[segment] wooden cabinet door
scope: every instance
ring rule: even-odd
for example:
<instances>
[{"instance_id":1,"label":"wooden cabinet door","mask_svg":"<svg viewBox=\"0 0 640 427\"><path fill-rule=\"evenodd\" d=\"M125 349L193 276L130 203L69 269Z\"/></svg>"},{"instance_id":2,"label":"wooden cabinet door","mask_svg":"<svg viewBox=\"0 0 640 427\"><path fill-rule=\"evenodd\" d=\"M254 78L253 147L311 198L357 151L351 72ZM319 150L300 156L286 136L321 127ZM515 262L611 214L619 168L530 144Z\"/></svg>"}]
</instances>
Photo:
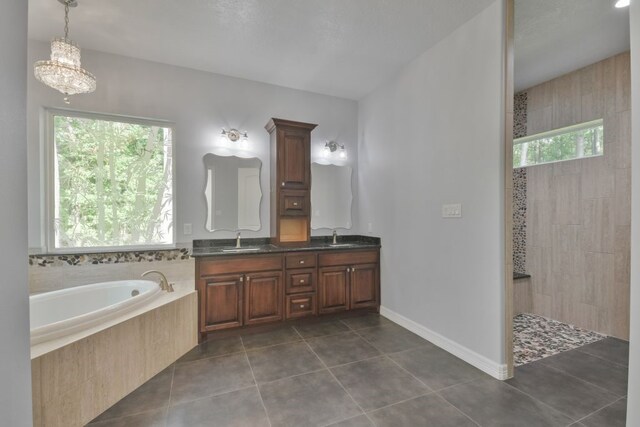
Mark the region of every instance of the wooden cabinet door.
<instances>
[{"instance_id":1,"label":"wooden cabinet door","mask_svg":"<svg viewBox=\"0 0 640 427\"><path fill-rule=\"evenodd\" d=\"M257 324L282 320L283 288L282 272L276 271L274 272L264 272L247 274L245 277L244 289L245 307L245 315L244 322L246 325Z\"/></svg>"},{"instance_id":2,"label":"wooden cabinet door","mask_svg":"<svg viewBox=\"0 0 640 427\"><path fill-rule=\"evenodd\" d=\"M310 132L307 130L302 130L291 128L278 129L278 184L283 189L309 189L310 179Z\"/></svg>"},{"instance_id":3,"label":"wooden cabinet door","mask_svg":"<svg viewBox=\"0 0 640 427\"><path fill-rule=\"evenodd\" d=\"M347 266L339 266L337 267L327 267L319 268L319 285L318 283L319 309L319 313L326 313L349 310L349 274Z\"/></svg>"},{"instance_id":4,"label":"wooden cabinet door","mask_svg":"<svg viewBox=\"0 0 640 427\"><path fill-rule=\"evenodd\" d=\"M377 306L378 302L377 268L377 264L361 264L352 267L350 275L350 308L352 309Z\"/></svg>"},{"instance_id":5,"label":"wooden cabinet door","mask_svg":"<svg viewBox=\"0 0 640 427\"><path fill-rule=\"evenodd\" d=\"M242 326L243 322L242 302L243 300L243 285L242 287L243 276L239 274L233 275L224 275L202 278L200 288L203 294L201 296L201 319L200 332Z\"/></svg>"}]
</instances>

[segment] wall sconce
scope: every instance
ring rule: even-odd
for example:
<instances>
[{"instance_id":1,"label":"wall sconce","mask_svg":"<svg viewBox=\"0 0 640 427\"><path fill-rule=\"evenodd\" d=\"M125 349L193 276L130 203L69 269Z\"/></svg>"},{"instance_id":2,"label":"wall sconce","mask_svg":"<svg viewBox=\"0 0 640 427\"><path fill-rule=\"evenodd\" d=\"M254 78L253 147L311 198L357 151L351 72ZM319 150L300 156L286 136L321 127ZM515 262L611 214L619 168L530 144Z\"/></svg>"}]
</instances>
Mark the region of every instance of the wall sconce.
<instances>
[{"instance_id":1,"label":"wall sconce","mask_svg":"<svg viewBox=\"0 0 640 427\"><path fill-rule=\"evenodd\" d=\"M238 129L233 129L227 130L223 128L220 137L222 140L226 139L233 143L240 141L241 144L248 142L248 136L247 132L243 132L236 130Z\"/></svg>"},{"instance_id":2,"label":"wall sconce","mask_svg":"<svg viewBox=\"0 0 640 427\"><path fill-rule=\"evenodd\" d=\"M325 143L324 150L324 155L326 156L339 150L339 156L342 160L346 158L346 153L345 146L334 141L328 141Z\"/></svg>"}]
</instances>

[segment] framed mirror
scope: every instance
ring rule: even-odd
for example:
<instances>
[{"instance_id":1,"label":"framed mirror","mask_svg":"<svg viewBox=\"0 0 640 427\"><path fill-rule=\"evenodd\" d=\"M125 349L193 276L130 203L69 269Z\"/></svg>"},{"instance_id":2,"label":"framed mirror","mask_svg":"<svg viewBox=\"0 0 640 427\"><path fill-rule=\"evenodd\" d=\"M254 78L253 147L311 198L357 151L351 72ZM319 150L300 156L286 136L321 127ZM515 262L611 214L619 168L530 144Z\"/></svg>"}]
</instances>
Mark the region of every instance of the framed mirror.
<instances>
[{"instance_id":1,"label":"framed mirror","mask_svg":"<svg viewBox=\"0 0 640 427\"><path fill-rule=\"evenodd\" d=\"M318 229L325 228L332 229L341 228L349 230L352 226L351 210L352 206L352 168L348 166L325 165L312 162L311 169L312 182L311 187L311 229Z\"/></svg>"},{"instance_id":2,"label":"framed mirror","mask_svg":"<svg viewBox=\"0 0 640 427\"><path fill-rule=\"evenodd\" d=\"M257 231L261 229L260 210L262 195L260 183L261 161L257 158L242 158L234 156L220 156L209 153L204 156L205 175L206 179L205 192L207 211L205 228L209 231L228 230L232 231L243 230Z\"/></svg>"}]
</instances>

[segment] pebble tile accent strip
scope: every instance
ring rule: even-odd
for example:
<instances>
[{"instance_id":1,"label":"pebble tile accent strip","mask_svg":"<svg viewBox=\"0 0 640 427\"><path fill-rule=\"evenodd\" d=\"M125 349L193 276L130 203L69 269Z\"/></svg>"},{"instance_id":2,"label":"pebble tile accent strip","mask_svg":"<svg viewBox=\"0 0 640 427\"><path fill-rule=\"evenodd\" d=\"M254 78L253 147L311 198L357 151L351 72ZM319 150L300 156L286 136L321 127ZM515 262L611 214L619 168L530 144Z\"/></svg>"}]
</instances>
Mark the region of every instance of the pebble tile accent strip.
<instances>
[{"instance_id":1,"label":"pebble tile accent strip","mask_svg":"<svg viewBox=\"0 0 640 427\"><path fill-rule=\"evenodd\" d=\"M522 137L527 136L527 103L528 97L527 92L521 92L514 95L514 119L513 138L516 139Z\"/></svg>"},{"instance_id":2,"label":"pebble tile accent strip","mask_svg":"<svg viewBox=\"0 0 640 427\"><path fill-rule=\"evenodd\" d=\"M527 208L527 176L526 169L522 168L518 168L513 171L513 262L514 272L522 273L526 273L526 230ZM514 95L514 116L513 139L527 136L527 103L528 97L527 92L521 92Z\"/></svg>"},{"instance_id":3,"label":"pebble tile accent strip","mask_svg":"<svg viewBox=\"0 0 640 427\"><path fill-rule=\"evenodd\" d=\"M513 211L513 271L519 273L526 273L526 234L527 212L527 170L524 168L513 169L513 203L512 207Z\"/></svg>"},{"instance_id":4,"label":"pebble tile accent strip","mask_svg":"<svg viewBox=\"0 0 640 427\"><path fill-rule=\"evenodd\" d=\"M518 366L529 363L563 352L577 348L606 338L604 335L540 316L529 314L520 314L515 316L513 324L514 332L514 365Z\"/></svg>"},{"instance_id":5,"label":"pebble tile accent strip","mask_svg":"<svg viewBox=\"0 0 640 427\"><path fill-rule=\"evenodd\" d=\"M190 250L185 248L180 249L145 251L113 252L108 252L84 254L35 255L29 255L29 265L45 267L50 266L77 266L94 264L105 264L166 261L185 260L191 257Z\"/></svg>"}]
</instances>

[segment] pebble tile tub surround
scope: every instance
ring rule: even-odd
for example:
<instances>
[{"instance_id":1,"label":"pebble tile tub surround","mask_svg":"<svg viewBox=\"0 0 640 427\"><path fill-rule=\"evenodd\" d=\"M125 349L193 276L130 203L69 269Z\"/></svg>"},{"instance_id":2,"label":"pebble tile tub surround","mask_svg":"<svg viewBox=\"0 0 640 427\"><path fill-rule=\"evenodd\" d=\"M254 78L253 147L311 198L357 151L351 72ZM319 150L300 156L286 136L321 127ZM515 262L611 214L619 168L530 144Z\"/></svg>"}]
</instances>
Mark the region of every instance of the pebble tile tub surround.
<instances>
[{"instance_id":1,"label":"pebble tile tub surround","mask_svg":"<svg viewBox=\"0 0 640 427\"><path fill-rule=\"evenodd\" d=\"M108 252L76 254L34 255L29 255L29 266L36 266L45 267L52 266L75 266L105 264L110 264L140 262L166 261L185 260L190 258L190 250L185 247L180 249L144 251Z\"/></svg>"}]
</instances>

